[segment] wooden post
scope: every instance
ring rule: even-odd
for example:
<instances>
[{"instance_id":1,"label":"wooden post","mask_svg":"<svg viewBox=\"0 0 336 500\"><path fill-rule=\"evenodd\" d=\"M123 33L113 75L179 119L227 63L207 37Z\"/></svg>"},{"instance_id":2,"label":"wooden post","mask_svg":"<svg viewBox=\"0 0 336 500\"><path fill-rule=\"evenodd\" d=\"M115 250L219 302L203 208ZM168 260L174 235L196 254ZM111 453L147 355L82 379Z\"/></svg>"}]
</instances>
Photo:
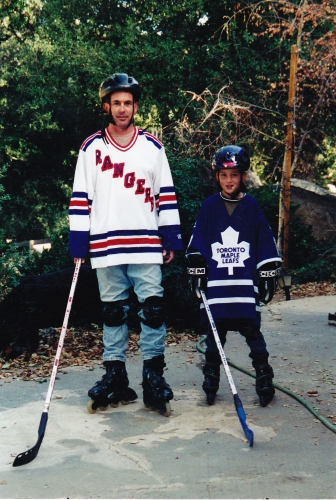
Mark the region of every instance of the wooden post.
<instances>
[{"instance_id":1,"label":"wooden post","mask_svg":"<svg viewBox=\"0 0 336 500\"><path fill-rule=\"evenodd\" d=\"M281 183L279 202L279 214L278 237L278 245L283 261L283 267L288 270L289 259L288 252L289 244L289 226L290 204L290 194L291 172L293 145L294 114L295 93L296 75L298 54L298 50L296 45L291 46L290 73L288 107L287 125L286 146L283 165Z\"/></svg>"}]
</instances>

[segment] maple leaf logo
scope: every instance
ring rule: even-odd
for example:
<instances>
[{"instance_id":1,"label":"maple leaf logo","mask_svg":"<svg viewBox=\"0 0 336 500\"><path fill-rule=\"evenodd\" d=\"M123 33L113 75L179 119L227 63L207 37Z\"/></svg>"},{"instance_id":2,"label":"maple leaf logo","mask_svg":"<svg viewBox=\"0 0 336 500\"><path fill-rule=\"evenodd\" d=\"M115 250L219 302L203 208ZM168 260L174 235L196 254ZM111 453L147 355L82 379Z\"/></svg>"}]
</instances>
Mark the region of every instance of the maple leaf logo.
<instances>
[{"instance_id":1,"label":"maple leaf logo","mask_svg":"<svg viewBox=\"0 0 336 500\"><path fill-rule=\"evenodd\" d=\"M250 257L249 251L250 249L250 244L245 241L238 243L239 233L230 226L221 234L223 244L217 242L211 245L212 249L212 258L218 262L217 268L227 267L229 276L234 274L234 267L245 267L244 261Z\"/></svg>"}]
</instances>

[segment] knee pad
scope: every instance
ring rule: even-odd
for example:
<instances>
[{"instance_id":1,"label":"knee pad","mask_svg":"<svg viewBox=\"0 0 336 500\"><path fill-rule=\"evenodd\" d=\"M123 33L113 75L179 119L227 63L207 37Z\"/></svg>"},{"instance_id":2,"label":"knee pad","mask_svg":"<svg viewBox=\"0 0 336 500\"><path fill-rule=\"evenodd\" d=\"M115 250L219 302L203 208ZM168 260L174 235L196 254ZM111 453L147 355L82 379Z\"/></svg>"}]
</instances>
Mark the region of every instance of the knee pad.
<instances>
[{"instance_id":1,"label":"knee pad","mask_svg":"<svg viewBox=\"0 0 336 500\"><path fill-rule=\"evenodd\" d=\"M106 326L111 327L116 326L120 326L126 323L127 317L127 313L123 306L126 305L126 301L121 300L119 301L111 302L107 302L103 303L103 321Z\"/></svg>"},{"instance_id":2,"label":"knee pad","mask_svg":"<svg viewBox=\"0 0 336 500\"><path fill-rule=\"evenodd\" d=\"M153 296L147 298L144 302L142 306L142 313L143 317L140 315L141 322L150 327L156 329L162 326L164 319L164 315L163 298L161 297Z\"/></svg>"}]
</instances>

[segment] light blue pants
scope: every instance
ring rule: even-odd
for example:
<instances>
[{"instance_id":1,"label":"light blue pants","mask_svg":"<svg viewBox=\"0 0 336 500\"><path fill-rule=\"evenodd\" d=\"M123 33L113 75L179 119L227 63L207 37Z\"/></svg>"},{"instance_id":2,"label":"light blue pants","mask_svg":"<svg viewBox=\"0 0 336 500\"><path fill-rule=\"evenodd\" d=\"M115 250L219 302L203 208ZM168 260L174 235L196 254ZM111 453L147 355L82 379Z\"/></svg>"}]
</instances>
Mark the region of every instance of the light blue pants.
<instances>
[{"instance_id":1,"label":"light blue pants","mask_svg":"<svg viewBox=\"0 0 336 500\"><path fill-rule=\"evenodd\" d=\"M96 269L101 301L104 302L113 302L121 300L127 300L129 296L129 290L132 286L141 304L149 297L155 296L159 297L163 297L163 287L161 286L162 276L160 264L125 264ZM128 325L125 323L120 326L108 326L104 324L103 329L103 341L104 345L103 360L106 361L119 360L125 362L128 345ZM164 353L165 347L166 326L164 323L158 328L152 328L141 321L141 329L139 345L143 359L147 360ZM123 305L124 313L125 320L129 309L129 305ZM142 308L138 313L140 317L144 318Z\"/></svg>"}]
</instances>

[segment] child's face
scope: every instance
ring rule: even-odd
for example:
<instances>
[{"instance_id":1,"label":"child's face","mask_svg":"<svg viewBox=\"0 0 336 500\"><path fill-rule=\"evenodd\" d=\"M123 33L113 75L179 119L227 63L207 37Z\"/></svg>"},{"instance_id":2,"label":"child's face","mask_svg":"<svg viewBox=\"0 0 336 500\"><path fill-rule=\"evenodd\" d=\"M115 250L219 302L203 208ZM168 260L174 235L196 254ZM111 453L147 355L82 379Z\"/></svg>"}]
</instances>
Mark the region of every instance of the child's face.
<instances>
[{"instance_id":1,"label":"child's face","mask_svg":"<svg viewBox=\"0 0 336 500\"><path fill-rule=\"evenodd\" d=\"M240 193L240 185L242 180L243 182L246 178L246 173L242 174L240 170L235 168L236 169L223 169L216 173L216 177L220 184L222 191L223 196L227 198L233 198L237 197Z\"/></svg>"}]
</instances>

